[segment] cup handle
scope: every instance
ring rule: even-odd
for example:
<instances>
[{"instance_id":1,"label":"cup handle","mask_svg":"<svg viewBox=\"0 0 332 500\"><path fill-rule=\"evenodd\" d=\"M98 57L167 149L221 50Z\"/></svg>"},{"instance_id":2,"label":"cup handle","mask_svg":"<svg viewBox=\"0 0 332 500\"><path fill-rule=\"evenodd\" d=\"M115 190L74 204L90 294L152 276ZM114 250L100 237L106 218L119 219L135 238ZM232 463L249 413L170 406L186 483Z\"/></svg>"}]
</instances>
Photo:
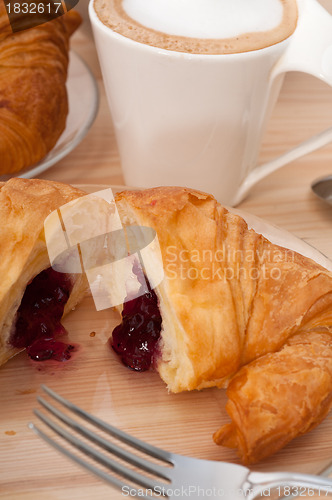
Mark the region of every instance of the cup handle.
<instances>
[{"instance_id":1,"label":"cup handle","mask_svg":"<svg viewBox=\"0 0 332 500\"><path fill-rule=\"evenodd\" d=\"M283 73L290 71L301 71L312 75L332 86L332 16L315 0L298 0L299 12L298 24L295 32L287 49L272 71L271 80ZM281 167L305 155L322 147L332 141L332 127L312 137L279 157L257 167L248 175L239 188L235 204L240 203L254 184L255 184L267 175L275 171Z\"/></svg>"}]
</instances>

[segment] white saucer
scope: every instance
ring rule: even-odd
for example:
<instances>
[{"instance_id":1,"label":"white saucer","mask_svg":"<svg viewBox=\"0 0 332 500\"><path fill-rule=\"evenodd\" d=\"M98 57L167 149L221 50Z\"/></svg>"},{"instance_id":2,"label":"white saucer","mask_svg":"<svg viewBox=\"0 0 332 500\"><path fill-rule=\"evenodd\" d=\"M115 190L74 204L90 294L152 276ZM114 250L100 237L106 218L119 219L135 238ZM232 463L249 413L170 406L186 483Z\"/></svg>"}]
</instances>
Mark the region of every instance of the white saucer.
<instances>
[{"instance_id":1,"label":"white saucer","mask_svg":"<svg viewBox=\"0 0 332 500\"><path fill-rule=\"evenodd\" d=\"M67 87L69 106L69 113L67 117L66 127L55 146L41 161L18 173L1 176L0 180L6 180L12 177L32 178L37 176L44 171L59 161L73 150L83 139L93 123L98 110L99 100L99 95L97 83L91 71L84 61L75 53L71 51L68 70Z\"/></svg>"}]
</instances>

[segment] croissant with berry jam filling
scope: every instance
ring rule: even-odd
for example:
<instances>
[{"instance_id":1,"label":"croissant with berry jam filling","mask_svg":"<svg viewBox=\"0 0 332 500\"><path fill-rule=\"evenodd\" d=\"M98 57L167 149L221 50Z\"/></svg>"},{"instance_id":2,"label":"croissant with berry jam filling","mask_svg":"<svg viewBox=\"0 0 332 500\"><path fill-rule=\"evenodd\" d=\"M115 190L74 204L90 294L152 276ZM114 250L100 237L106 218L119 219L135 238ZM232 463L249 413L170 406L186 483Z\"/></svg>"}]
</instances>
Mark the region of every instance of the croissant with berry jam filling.
<instances>
[{"instance_id":1,"label":"croissant with berry jam filling","mask_svg":"<svg viewBox=\"0 0 332 500\"><path fill-rule=\"evenodd\" d=\"M0 183L0 272L1 276L0 295L0 365L16 354L26 348L31 358L37 360L54 359L62 361L69 358L72 347L61 341L61 334L65 331L61 324L61 318L77 304L85 292L86 282L82 274L64 274L54 271L50 266L44 232L44 221L50 213L68 202L86 194L68 185L55 182L32 179L12 179L5 183Z\"/></svg>"},{"instance_id":2,"label":"croissant with berry jam filling","mask_svg":"<svg viewBox=\"0 0 332 500\"><path fill-rule=\"evenodd\" d=\"M123 225L151 226L157 233L163 261L164 279L154 290L149 290L139 298L124 304L121 323L113 333L112 346L127 366L139 370L154 366L171 391L175 392L212 387L228 388L227 410L232 421L216 432L214 438L216 443L237 449L243 462L254 463L277 451L295 437L312 429L327 415L332 403L332 274L309 258L271 243L264 237L249 228L243 219L220 206L212 196L191 189L162 187L141 191L126 191L116 195L116 203Z\"/></svg>"}]
</instances>

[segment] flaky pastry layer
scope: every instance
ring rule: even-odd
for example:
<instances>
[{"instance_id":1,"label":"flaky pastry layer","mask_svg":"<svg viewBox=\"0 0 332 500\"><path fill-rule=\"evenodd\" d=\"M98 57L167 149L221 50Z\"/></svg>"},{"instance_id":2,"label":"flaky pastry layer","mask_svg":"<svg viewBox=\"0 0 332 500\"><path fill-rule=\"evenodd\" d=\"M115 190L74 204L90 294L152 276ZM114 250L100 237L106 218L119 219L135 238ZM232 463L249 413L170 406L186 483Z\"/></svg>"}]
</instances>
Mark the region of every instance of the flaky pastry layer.
<instances>
[{"instance_id":1,"label":"flaky pastry layer","mask_svg":"<svg viewBox=\"0 0 332 500\"><path fill-rule=\"evenodd\" d=\"M7 361L10 357L20 351L10 345L9 340L12 330L15 325L15 317L23 296L25 289L32 279L42 271L50 266L44 233L44 221L51 212L70 201L86 194L79 190L68 185L44 180L14 178L5 183L0 183L0 273L2 277L0 285L0 365ZM85 278L81 275L76 275L72 277L75 284L65 308L65 314L69 312L78 302L82 297L86 288Z\"/></svg>"}]
</instances>

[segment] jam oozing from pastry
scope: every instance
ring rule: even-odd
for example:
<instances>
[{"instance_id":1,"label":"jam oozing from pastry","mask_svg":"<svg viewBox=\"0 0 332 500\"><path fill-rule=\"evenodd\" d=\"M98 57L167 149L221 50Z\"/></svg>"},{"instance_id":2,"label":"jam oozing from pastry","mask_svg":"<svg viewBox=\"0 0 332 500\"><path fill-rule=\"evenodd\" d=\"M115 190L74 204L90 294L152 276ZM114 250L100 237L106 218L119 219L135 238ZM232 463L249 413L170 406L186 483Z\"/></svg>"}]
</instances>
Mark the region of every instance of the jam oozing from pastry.
<instances>
[{"instance_id":1,"label":"jam oozing from pastry","mask_svg":"<svg viewBox=\"0 0 332 500\"><path fill-rule=\"evenodd\" d=\"M43 340L39 339L27 348L27 352L32 359L36 361L43 361L51 359L58 361L65 361L70 359L74 346L66 343L50 339Z\"/></svg>"},{"instance_id":2,"label":"jam oozing from pastry","mask_svg":"<svg viewBox=\"0 0 332 500\"><path fill-rule=\"evenodd\" d=\"M72 288L72 282L68 275L54 271L51 267L35 277L31 283L27 286L20 306L17 313L17 318L14 332L11 337L10 342L14 347L21 348L25 347L29 355L33 360L42 361L49 359L53 359L59 361L64 361L70 358L74 346L58 341L56 337L67 333L65 329L61 324L61 319Z\"/></svg>"},{"instance_id":3,"label":"jam oozing from pastry","mask_svg":"<svg viewBox=\"0 0 332 500\"><path fill-rule=\"evenodd\" d=\"M160 337L162 322L160 311L158 305L158 298L146 279L148 290L145 294L124 303L122 314L122 323L113 330L112 339L110 340L113 350L120 356L123 363L128 367L137 371L145 371L149 369L153 363L153 359L158 353L158 344Z\"/></svg>"}]
</instances>

